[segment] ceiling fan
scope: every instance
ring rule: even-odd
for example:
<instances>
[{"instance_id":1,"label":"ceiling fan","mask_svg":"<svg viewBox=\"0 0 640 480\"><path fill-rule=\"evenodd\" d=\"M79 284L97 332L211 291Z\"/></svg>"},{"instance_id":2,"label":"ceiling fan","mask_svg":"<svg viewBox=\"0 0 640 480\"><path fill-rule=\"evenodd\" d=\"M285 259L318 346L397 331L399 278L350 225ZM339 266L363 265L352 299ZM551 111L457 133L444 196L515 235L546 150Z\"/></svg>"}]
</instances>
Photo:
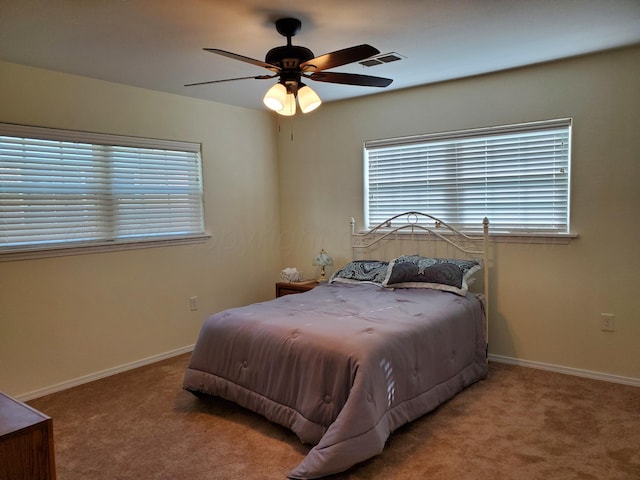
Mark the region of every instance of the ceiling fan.
<instances>
[{"instance_id":1,"label":"ceiling fan","mask_svg":"<svg viewBox=\"0 0 640 480\"><path fill-rule=\"evenodd\" d=\"M294 115L296 111L296 97L303 113L308 113L320 105L321 101L317 94L309 87L302 83L302 79L331 83L361 86L385 87L392 83L393 79L358 74L330 72L326 70L362 60L381 53L375 48L366 44L350 47L315 57L311 50L302 46L292 45L291 38L297 34L302 26L300 20L293 18L281 18L275 22L276 30L287 39L287 45L273 48L265 55L265 62L223 50L211 48L203 48L206 51L265 68L274 74L268 75L261 75L208 81L188 84L184 87L247 79L257 79L261 80L278 78L278 83L268 90L263 100L266 106L282 115Z\"/></svg>"}]
</instances>

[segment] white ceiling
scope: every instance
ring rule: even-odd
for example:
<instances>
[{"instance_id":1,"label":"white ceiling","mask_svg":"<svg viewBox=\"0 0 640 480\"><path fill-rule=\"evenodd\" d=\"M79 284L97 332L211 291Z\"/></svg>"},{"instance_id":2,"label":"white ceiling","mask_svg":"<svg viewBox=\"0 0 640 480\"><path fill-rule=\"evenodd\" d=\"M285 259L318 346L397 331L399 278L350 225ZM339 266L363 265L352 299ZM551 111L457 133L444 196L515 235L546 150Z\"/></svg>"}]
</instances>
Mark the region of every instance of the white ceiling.
<instances>
[{"instance_id":1,"label":"white ceiling","mask_svg":"<svg viewBox=\"0 0 640 480\"><path fill-rule=\"evenodd\" d=\"M274 80L248 80L185 88L185 83L267 74L265 69L203 51L203 47L218 48L261 60L269 49L287 43L276 31L273 22L278 18L292 16L302 20L302 28L292 43L310 48L316 56L362 43L371 44L383 53L395 52L407 58L397 62L368 68L355 63L332 70L393 78L394 82L386 89L308 82L325 102L491 72L640 43L640 0L317 0L313 1L259 0L0 0L0 60L251 108L263 109L261 98Z\"/></svg>"}]
</instances>

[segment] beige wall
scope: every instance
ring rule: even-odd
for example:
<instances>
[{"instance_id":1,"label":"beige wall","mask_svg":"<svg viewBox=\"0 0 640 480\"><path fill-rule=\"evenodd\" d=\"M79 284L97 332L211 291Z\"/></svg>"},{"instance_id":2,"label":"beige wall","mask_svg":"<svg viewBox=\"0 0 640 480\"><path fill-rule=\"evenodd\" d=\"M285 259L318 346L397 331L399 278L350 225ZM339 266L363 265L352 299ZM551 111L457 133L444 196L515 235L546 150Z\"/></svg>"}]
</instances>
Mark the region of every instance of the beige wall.
<instances>
[{"instance_id":1,"label":"beige wall","mask_svg":"<svg viewBox=\"0 0 640 480\"><path fill-rule=\"evenodd\" d=\"M327 249L339 266L349 260L348 221L352 215L363 225L363 172L362 145L365 140L567 117L574 118L571 199L571 230L581 236L567 245L498 243L492 246L493 257L490 332L490 354L618 376L640 379L640 270L634 264L640 242L640 223L636 220L640 199L640 63L640 47L637 47L532 67L325 105L306 117L297 117L293 126L283 119L283 134L279 139L280 210L283 240L281 248L283 263L305 267L319 247ZM616 314L616 332L608 333L599 330L599 313ZM294 142L288 136L289 128L294 128Z\"/></svg>"},{"instance_id":2,"label":"beige wall","mask_svg":"<svg viewBox=\"0 0 640 480\"><path fill-rule=\"evenodd\" d=\"M371 139L565 117L574 118L571 226L581 237L567 245L493 244L491 354L640 379L640 272L633 262L640 239L640 226L633 220L640 201L640 88L640 47L512 71L325 105L311 115L279 120L280 134L269 114L0 62L0 122L6 122L198 142L202 143L207 227L212 240L200 244L0 263L0 390L21 397L193 345L203 319L211 312L273 297L273 282L282 267L297 266L309 277L317 273L310 260L320 248L327 248L339 265L349 260L348 221L352 215L362 224L362 143ZM616 333L599 331L600 312L616 314ZM189 312L188 297L200 296L200 311Z\"/></svg>"},{"instance_id":3,"label":"beige wall","mask_svg":"<svg viewBox=\"0 0 640 480\"><path fill-rule=\"evenodd\" d=\"M273 117L265 112L228 106L0 62L0 122L5 122L202 143L206 222L211 238L206 243L0 263L0 391L27 398L30 393L191 346L207 313L273 297L273 282L281 268L278 256L278 202L276 152ZM198 295L201 309L191 313L188 298ZM251 142L246 141L246 132L251 132Z\"/></svg>"}]
</instances>

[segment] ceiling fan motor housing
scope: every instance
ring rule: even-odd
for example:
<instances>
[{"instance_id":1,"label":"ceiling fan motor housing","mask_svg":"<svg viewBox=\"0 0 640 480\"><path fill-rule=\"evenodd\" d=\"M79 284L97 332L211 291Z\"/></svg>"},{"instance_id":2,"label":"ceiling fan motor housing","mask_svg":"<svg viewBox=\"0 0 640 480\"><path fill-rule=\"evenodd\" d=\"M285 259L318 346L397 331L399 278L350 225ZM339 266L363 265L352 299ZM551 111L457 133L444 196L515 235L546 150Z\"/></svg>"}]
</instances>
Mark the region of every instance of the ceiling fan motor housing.
<instances>
[{"instance_id":1,"label":"ceiling fan motor housing","mask_svg":"<svg viewBox=\"0 0 640 480\"><path fill-rule=\"evenodd\" d=\"M313 52L309 49L302 46L289 45L272 48L266 55L265 60L266 63L278 66L284 69L297 69L300 64L314 58Z\"/></svg>"},{"instance_id":2,"label":"ceiling fan motor housing","mask_svg":"<svg viewBox=\"0 0 640 480\"><path fill-rule=\"evenodd\" d=\"M314 54L310 49L300 46L288 45L273 48L266 54L265 61L266 63L277 66L281 68L280 77L280 83L284 84L292 93L296 93L301 80L301 71L299 67L300 64L314 58Z\"/></svg>"}]
</instances>

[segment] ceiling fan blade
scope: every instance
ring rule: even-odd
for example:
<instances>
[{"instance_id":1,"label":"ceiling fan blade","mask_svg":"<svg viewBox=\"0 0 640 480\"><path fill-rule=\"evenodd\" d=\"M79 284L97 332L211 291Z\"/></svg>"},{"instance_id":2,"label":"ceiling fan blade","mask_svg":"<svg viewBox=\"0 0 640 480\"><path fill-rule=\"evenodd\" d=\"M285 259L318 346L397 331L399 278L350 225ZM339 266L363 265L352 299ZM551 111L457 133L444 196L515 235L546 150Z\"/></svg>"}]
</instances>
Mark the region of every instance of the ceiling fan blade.
<instances>
[{"instance_id":1,"label":"ceiling fan blade","mask_svg":"<svg viewBox=\"0 0 640 480\"><path fill-rule=\"evenodd\" d=\"M209 84L240 80L249 79L258 79L260 80L265 79L269 79L277 77L277 75L260 75L258 76L252 76L233 78L228 79L216 80L202 82L192 83L184 85L186 87L202 85Z\"/></svg>"},{"instance_id":2,"label":"ceiling fan blade","mask_svg":"<svg viewBox=\"0 0 640 480\"><path fill-rule=\"evenodd\" d=\"M305 75L305 78L309 78L315 81L344 84L360 86L385 87L391 84L393 80L387 78L356 74L333 72L319 72L309 75Z\"/></svg>"},{"instance_id":3,"label":"ceiling fan blade","mask_svg":"<svg viewBox=\"0 0 640 480\"><path fill-rule=\"evenodd\" d=\"M358 61L371 57L380 53L378 49L366 44L363 44L328 53L314 58L300 64L302 71L316 72L333 68Z\"/></svg>"},{"instance_id":4,"label":"ceiling fan blade","mask_svg":"<svg viewBox=\"0 0 640 480\"><path fill-rule=\"evenodd\" d=\"M255 59L237 54L230 52L218 49L210 48L204 48L203 50L230 58L252 64L258 66L263 67L275 72L279 72L281 70L278 66L271 64Z\"/></svg>"}]
</instances>

